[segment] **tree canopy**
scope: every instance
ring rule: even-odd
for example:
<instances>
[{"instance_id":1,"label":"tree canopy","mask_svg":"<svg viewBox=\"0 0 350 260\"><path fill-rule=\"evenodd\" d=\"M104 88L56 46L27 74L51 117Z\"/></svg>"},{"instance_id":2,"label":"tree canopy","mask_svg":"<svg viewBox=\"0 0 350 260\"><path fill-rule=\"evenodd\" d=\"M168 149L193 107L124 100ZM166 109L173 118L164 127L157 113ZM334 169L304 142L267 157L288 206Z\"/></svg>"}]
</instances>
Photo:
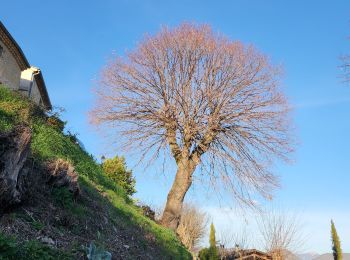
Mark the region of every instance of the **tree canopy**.
<instances>
[{"instance_id":1,"label":"tree canopy","mask_svg":"<svg viewBox=\"0 0 350 260\"><path fill-rule=\"evenodd\" d=\"M213 32L208 25L185 24L172 29L164 27L154 36L147 35L135 49L127 53L124 57L118 56L106 66L102 73L99 86L96 90L97 102L91 114L92 123L109 126L119 133L119 141L124 143L124 147L140 151L140 158L158 158L162 150L169 151L178 166L174 183L169 193L162 220L165 225L175 230L179 222L184 197L192 183L192 177L198 165L206 179L219 180L224 184L220 187L228 189L239 202L253 206L252 193L258 193L266 198L271 198L271 193L278 185L277 177L268 170L274 158L288 159L288 154L292 151L289 131L290 125L287 100L279 84L280 68L272 65L267 57L251 46L246 46L240 42L230 40L224 36Z\"/></svg>"}]
</instances>

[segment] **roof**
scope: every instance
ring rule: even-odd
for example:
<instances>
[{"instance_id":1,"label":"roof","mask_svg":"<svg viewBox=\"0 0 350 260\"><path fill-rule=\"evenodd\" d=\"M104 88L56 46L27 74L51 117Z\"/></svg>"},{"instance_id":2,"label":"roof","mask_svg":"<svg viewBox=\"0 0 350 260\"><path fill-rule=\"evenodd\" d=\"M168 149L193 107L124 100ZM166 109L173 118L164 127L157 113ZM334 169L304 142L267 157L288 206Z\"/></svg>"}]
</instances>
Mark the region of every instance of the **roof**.
<instances>
[{"instance_id":1,"label":"roof","mask_svg":"<svg viewBox=\"0 0 350 260\"><path fill-rule=\"evenodd\" d=\"M15 40L8 31L1 21L0 22L0 39L5 45L8 50L9 50L16 61L19 67L22 71L27 69L31 67L28 61L23 52ZM42 98L43 102L45 108L50 110L52 107L50 100L44 80L41 71L35 78L40 94Z\"/></svg>"},{"instance_id":2,"label":"roof","mask_svg":"<svg viewBox=\"0 0 350 260\"><path fill-rule=\"evenodd\" d=\"M269 260L272 259L271 255L258 250L254 249L241 250L237 251L234 249L228 249L225 253L226 260L227 259L232 259L249 260L253 259L257 260L261 259L265 260Z\"/></svg>"},{"instance_id":3,"label":"roof","mask_svg":"<svg viewBox=\"0 0 350 260\"><path fill-rule=\"evenodd\" d=\"M242 259L245 259L249 257L255 256L256 257L260 257L257 259L271 259L271 256L268 254L255 249L252 249L248 250L243 250L242 255Z\"/></svg>"},{"instance_id":4,"label":"roof","mask_svg":"<svg viewBox=\"0 0 350 260\"><path fill-rule=\"evenodd\" d=\"M31 67L23 52L17 43L8 31L1 21L0 22L0 38L1 40L9 50L15 59L17 63L21 70L24 70Z\"/></svg>"},{"instance_id":5,"label":"roof","mask_svg":"<svg viewBox=\"0 0 350 260\"><path fill-rule=\"evenodd\" d=\"M44 105L47 110L51 110L52 108L52 106L49 97L44 80L41 71L40 72L34 76L42 99Z\"/></svg>"}]
</instances>

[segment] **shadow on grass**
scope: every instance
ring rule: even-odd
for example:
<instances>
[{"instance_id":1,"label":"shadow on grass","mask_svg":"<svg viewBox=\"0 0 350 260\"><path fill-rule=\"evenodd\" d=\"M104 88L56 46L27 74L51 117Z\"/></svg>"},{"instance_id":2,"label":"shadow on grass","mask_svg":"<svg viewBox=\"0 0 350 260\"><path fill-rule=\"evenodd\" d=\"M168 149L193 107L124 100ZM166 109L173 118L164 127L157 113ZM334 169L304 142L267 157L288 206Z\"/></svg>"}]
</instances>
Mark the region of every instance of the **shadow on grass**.
<instances>
[{"instance_id":1,"label":"shadow on grass","mask_svg":"<svg viewBox=\"0 0 350 260\"><path fill-rule=\"evenodd\" d=\"M115 237L115 235L127 238L124 242L129 244L130 248L142 248L143 253L151 252L157 255L163 259L193 259L189 253L179 241L173 232L160 226L153 221L142 215L142 210L130 203L127 203L111 190L106 189L106 190L97 191L95 185L86 178L82 177L79 182L84 193L88 195L93 202L100 204L96 207L101 209L108 214L108 218L112 225L117 227L117 231L116 234L108 234ZM92 212L90 217L95 219L102 216L96 212ZM129 255L134 257L141 252L135 252L135 255Z\"/></svg>"}]
</instances>

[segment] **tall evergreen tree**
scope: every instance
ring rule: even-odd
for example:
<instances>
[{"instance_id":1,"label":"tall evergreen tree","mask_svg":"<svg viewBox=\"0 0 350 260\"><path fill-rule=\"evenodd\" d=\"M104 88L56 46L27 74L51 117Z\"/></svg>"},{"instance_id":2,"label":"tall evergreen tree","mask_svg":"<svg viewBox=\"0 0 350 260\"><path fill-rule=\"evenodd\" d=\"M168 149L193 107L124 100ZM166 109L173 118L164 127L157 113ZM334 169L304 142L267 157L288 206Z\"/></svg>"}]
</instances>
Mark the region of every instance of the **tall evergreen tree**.
<instances>
[{"instance_id":1,"label":"tall evergreen tree","mask_svg":"<svg viewBox=\"0 0 350 260\"><path fill-rule=\"evenodd\" d=\"M215 232L215 228L213 224L214 223L211 223L210 230L210 234L209 241L210 247L216 247L216 241Z\"/></svg>"},{"instance_id":2,"label":"tall evergreen tree","mask_svg":"<svg viewBox=\"0 0 350 260\"><path fill-rule=\"evenodd\" d=\"M218 251L216 245L215 228L213 224L214 223L211 223L210 230L209 245L210 243L209 250L209 258L210 260L214 260L218 259Z\"/></svg>"},{"instance_id":3,"label":"tall evergreen tree","mask_svg":"<svg viewBox=\"0 0 350 260\"><path fill-rule=\"evenodd\" d=\"M340 240L335 227L333 220L331 220L331 231L332 247L334 260L342 260L342 252L341 247Z\"/></svg>"}]
</instances>

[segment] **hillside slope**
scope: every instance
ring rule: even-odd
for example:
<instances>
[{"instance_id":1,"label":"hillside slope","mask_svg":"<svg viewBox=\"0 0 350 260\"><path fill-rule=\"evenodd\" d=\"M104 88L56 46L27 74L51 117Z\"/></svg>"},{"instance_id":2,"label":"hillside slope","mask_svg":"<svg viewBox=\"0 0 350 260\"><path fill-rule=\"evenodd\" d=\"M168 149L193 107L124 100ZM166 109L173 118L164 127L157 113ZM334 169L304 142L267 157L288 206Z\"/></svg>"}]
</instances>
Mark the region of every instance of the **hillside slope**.
<instances>
[{"instance_id":1,"label":"hillside slope","mask_svg":"<svg viewBox=\"0 0 350 260\"><path fill-rule=\"evenodd\" d=\"M22 198L19 205L12 206L0 212L0 259L85 259L88 246L91 250L96 246L98 250L105 250L111 253L114 259L191 259L191 255L182 245L171 231L160 226L151 220L143 216L142 212L125 193L122 189L110 180L103 172L92 156L87 153L78 145L74 136L63 133L61 123L55 116L51 117L46 116L38 107L14 93L0 86L0 134L12 133L16 134L17 125L29 128L31 133L30 151L31 179L37 179L35 183L30 183L26 196ZM51 165L70 165L78 175L79 195L75 196L71 191L69 186L57 186L50 184L51 176L47 177L47 172ZM0 178L3 169L0 161Z\"/></svg>"}]
</instances>

